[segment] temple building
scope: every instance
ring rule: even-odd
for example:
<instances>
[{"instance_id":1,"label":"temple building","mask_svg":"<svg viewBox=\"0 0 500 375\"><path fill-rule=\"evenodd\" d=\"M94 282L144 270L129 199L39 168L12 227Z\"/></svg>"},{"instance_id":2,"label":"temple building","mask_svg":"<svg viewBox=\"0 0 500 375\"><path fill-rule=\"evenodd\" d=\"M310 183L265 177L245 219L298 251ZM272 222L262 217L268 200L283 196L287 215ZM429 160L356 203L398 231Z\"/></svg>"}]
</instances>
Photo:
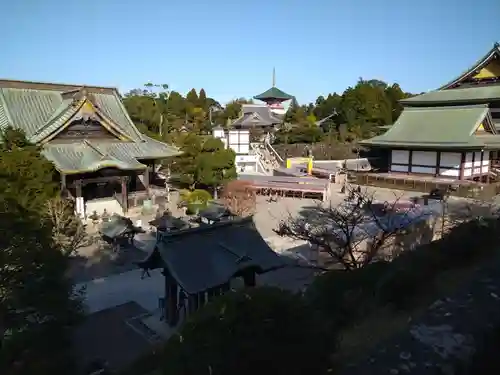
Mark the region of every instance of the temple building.
<instances>
[{"instance_id":1,"label":"temple building","mask_svg":"<svg viewBox=\"0 0 500 375\"><path fill-rule=\"evenodd\" d=\"M43 153L55 166L60 175L61 189L66 195L75 199L77 213L83 217L95 211L101 211L106 208L109 213L126 213L130 207L140 205L145 201L153 198L151 181L156 178L155 172L160 160L181 154L177 148L155 140L139 132L128 115L116 88L76 85L0 80L0 128L11 126L24 131L29 141L43 146Z\"/></svg>"},{"instance_id":2,"label":"temple building","mask_svg":"<svg viewBox=\"0 0 500 375\"><path fill-rule=\"evenodd\" d=\"M500 176L496 170L500 148L500 46L496 43L488 53L468 70L455 79L436 90L403 100L404 110L396 122L383 134L361 142L366 147L379 149L381 155L385 155L386 170L382 170L379 175L389 178L402 178L409 175L438 180L489 182Z\"/></svg>"},{"instance_id":3,"label":"temple building","mask_svg":"<svg viewBox=\"0 0 500 375\"><path fill-rule=\"evenodd\" d=\"M282 118L274 113L267 105L243 104L241 111L241 116L232 123L231 127L235 129L244 129L248 130L254 128L271 131L278 127L282 122Z\"/></svg>"},{"instance_id":4,"label":"temple building","mask_svg":"<svg viewBox=\"0 0 500 375\"><path fill-rule=\"evenodd\" d=\"M276 87L275 72L273 68L273 76L272 87L266 91L258 95L254 96L254 100L255 99L265 102L268 107L270 108L273 113L279 116L284 116L286 112L284 107L282 103L292 99L294 97L286 93Z\"/></svg>"}]
</instances>

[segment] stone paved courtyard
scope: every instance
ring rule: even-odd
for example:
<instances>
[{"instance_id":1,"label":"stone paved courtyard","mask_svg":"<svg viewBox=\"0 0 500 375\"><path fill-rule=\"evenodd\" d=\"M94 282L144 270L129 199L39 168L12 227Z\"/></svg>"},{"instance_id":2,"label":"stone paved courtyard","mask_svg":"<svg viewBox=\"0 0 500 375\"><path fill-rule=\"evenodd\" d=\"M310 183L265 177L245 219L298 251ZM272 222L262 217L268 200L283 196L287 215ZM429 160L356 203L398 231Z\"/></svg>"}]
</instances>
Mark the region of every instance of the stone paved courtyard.
<instances>
[{"instance_id":1,"label":"stone paved courtyard","mask_svg":"<svg viewBox=\"0 0 500 375\"><path fill-rule=\"evenodd\" d=\"M135 268L135 263L145 258L154 245L154 240L149 233L136 235L137 247L124 248L117 254L113 253L109 247L93 245L79 250L73 260L70 275L77 283L103 277L114 274L126 272ZM300 215L302 210L313 208L320 204L324 206L336 206L343 202L346 196L340 192L340 186L332 184L330 198L324 203L310 199L286 198L279 198L277 202L270 202L266 196L257 196L257 208L254 217L255 225L262 236L276 252L282 252L288 249L304 245L304 242L279 237L273 230L277 228L280 221ZM392 190L381 188L368 188L368 194L373 195L376 200L391 202L398 200L405 200L420 194L413 192ZM131 216L134 222L141 221L144 228L148 228L148 222L154 218L154 213L145 216L138 213ZM183 211L177 208L177 198L174 194L168 207L174 216L185 217ZM465 200L450 198L450 207L465 206Z\"/></svg>"}]
</instances>

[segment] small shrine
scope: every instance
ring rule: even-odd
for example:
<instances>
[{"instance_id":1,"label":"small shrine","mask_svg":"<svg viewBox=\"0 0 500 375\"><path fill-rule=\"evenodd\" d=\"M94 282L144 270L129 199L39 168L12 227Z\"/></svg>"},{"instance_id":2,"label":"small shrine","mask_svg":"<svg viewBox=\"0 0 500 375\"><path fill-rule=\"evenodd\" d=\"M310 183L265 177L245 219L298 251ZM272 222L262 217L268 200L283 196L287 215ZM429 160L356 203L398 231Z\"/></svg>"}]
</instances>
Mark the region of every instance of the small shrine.
<instances>
[{"instance_id":1,"label":"small shrine","mask_svg":"<svg viewBox=\"0 0 500 375\"><path fill-rule=\"evenodd\" d=\"M195 311L213 297L229 290L231 280L240 277L246 287L256 286L256 275L284 267L286 263L280 256L272 250L256 229L252 217L228 221L222 221L209 225L203 225L197 228L169 232L162 235L149 257L138 265L145 271L156 269L162 269L165 285L164 297L160 299L163 310L163 316L170 327L175 326L187 315Z\"/></svg>"}]
</instances>

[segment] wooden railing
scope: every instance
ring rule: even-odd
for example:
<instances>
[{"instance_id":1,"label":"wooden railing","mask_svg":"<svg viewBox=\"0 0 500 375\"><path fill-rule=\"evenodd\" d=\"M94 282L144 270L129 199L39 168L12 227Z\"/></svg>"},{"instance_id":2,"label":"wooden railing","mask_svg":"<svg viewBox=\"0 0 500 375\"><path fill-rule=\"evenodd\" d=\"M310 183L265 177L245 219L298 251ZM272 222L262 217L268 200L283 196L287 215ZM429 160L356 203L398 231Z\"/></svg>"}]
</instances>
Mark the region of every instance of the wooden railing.
<instances>
[{"instance_id":1,"label":"wooden railing","mask_svg":"<svg viewBox=\"0 0 500 375\"><path fill-rule=\"evenodd\" d=\"M491 160L490 163L491 163L491 167L494 168L500 168L500 160Z\"/></svg>"}]
</instances>

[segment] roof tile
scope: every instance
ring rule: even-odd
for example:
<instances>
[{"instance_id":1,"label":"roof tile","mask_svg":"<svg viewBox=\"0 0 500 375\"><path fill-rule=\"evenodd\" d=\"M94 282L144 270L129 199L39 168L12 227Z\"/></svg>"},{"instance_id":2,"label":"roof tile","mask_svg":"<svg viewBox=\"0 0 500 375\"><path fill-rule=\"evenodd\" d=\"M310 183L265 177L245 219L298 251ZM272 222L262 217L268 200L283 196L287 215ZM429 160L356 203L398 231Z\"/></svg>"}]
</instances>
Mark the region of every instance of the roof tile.
<instances>
[{"instance_id":1,"label":"roof tile","mask_svg":"<svg viewBox=\"0 0 500 375\"><path fill-rule=\"evenodd\" d=\"M383 134L361 142L361 144L367 145L406 146L428 146L439 147L474 146L481 147L482 143L477 138L473 136L475 130L488 114L490 109L485 105L479 105L475 106L451 107L443 107L405 108L396 122L388 131Z\"/></svg>"}]
</instances>

